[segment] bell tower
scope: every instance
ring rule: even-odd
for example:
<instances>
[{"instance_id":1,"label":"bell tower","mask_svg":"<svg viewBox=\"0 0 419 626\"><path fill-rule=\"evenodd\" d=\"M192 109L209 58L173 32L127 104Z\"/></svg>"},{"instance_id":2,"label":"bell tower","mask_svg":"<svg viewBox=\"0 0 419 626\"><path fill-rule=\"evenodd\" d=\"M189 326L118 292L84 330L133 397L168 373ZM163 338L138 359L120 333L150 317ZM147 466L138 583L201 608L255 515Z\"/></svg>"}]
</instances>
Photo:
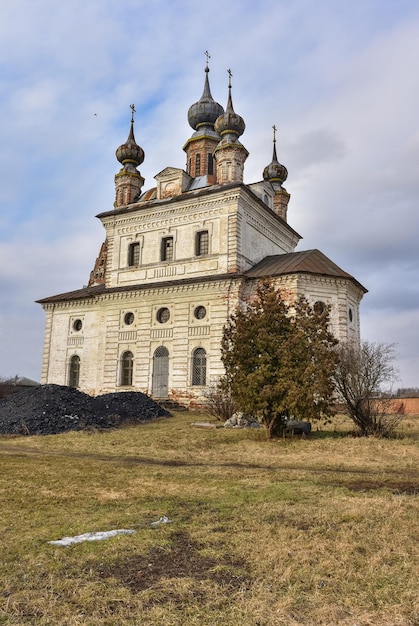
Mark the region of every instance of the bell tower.
<instances>
[{"instance_id":1,"label":"bell tower","mask_svg":"<svg viewBox=\"0 0 419 626\"><path fill-rule=\"evenodd\" d=\"M214 124L218 117L224 113L223 107L214 100L211 94L208 75L210 71L208 65L210 55L206 52L205 80L203 93L199 101L191 105L188 111L188 121L190 125L195 131L187 141L183 147L187 157L186 170L189 175L193 178L202 177L206 177L206 182L210 185L216 183L216 178L213 157L213 152L221 137L214 131Z\"/></svg>"}]
</instances>

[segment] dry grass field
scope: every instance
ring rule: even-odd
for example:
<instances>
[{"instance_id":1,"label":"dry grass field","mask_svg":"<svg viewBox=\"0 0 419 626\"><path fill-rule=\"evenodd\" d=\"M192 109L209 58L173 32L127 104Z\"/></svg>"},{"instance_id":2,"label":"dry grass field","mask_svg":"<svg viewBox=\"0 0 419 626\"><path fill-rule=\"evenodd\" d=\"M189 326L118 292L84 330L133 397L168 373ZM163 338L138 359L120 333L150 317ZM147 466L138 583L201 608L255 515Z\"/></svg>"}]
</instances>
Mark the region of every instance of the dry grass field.
<instances>
[{"instance_id":1,"label":"dry grass field","mask_svg":"<svg viewBox=\"0 0 419 626\"><path fill-rule=\"evenodd\" d=\"M283 626L413 626L419 624L418 582L419 492L419 417L409 416L401 425L399 439L385 440L350 437L351 425L342 417L304 439L266 440L264 430L193 429L190 422L209 418L185 412L152 423L103 432L81 432L41 437L0 437L1 541L0 588L0 624L50 626ZM134 529L136 533L63 547L47 543L62 537L113 529ZM172 522L152 528L149 524L166 515Z\"/></svg>"}]
</instances>

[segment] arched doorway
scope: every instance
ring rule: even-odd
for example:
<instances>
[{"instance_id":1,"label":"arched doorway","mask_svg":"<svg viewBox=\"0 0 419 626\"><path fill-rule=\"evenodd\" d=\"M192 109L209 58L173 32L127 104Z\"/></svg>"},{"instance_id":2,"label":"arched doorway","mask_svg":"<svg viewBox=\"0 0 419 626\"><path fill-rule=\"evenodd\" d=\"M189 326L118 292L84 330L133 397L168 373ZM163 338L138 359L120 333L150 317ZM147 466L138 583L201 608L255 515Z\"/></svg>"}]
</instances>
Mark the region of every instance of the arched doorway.
<instances>
[{"instance_id":1,"label":"arched doorway","mask_svg":"<svg viewBox=\"0 0 419 626\"><path fill-rule=\"evenodd\" d=\"M154 351L153 362L152 389L153 398L168 398L168 386L169 364L169 353L166 347L160 346Z\"/></svg>"}]
</instances>

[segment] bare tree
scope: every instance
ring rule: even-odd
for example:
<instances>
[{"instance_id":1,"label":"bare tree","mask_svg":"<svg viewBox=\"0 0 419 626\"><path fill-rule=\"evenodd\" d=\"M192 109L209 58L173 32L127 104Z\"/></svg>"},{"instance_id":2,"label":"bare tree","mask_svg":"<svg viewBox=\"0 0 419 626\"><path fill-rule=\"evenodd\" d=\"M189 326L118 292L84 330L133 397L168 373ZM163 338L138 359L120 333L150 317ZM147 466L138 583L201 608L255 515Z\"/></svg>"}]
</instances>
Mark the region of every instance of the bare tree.
<instances>
[{"instance_id":1,"label":"bare tree","mask_svg":"<svg viewBox=\"0 0 419 626\"><path fill-rule=\"evenodd\" d=\"M338 400L344 404L349 416L363 435L371 435L383 437L391 437L403 416L403 411L394 412L394 400L389 393L380 393L384 387L389 387L397 378L397 372L393 363L395 356L395 344L373 343L363 340L360 344L353 342L339 344L336 349L338 357L338 361L334 374L334 379Z\"/></svg>"},{"instance_id":2,"label":"bare tree","mask_svg":"<svg viewBox=\"0 0 419 626\"><path fill-rule=\"evenodd\" d=\"M234 401L231 395L231 392L224 378L221 378L217 383L207 387L204 393L206 400L206 407L210 414L214 416L219 420L225 421L232 417L235 412L235 406Z\"/></svg>"}]
</instances>

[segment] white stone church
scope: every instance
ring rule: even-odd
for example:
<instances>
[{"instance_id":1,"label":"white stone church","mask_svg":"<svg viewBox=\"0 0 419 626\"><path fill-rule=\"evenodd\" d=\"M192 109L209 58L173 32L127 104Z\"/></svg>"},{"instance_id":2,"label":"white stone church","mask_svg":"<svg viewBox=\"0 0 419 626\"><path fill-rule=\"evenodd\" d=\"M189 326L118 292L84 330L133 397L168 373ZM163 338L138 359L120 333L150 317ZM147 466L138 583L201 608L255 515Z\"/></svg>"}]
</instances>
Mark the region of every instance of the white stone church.
<instances>
[{"instance_id":1,"label":"white stone church","mask_svg":"<svg viewBox=\"0 0 419 626\"><path fill-rule=\"evenodd\" d=\"M46 313L46 328L41 382L72 386L91 394L130 390L142 391L157 399L172 399L189 406L199 404L208 385L214 384L223 373L220 345L224 325L231 314L250 297L260 279L270 278L292 298L303 294L318 311L331 304L331 328L339 340L359 339L359 304L367 289L318 250L294 251L301 237L288 223L287 212L290 196L283 186L288 172L277 160L275 132L272 162L263 170L263 180L252 184L244 184L244 165L249 153L239 140L245 129L245 121L233 110L230 75L226 110L212 98L206 64L203 96L188 110L188 121L194 131L183 147L186 154L186 169L167 167L155 176L157 187L143 191L144 180L138 168L144 160L144 152L134 138L134 106L128 140L116 150L116 156L122 167L115 177L116 198L113 209L97 215L107 232L87 287L39 300Z\"/></svg>"}]
</instances>

